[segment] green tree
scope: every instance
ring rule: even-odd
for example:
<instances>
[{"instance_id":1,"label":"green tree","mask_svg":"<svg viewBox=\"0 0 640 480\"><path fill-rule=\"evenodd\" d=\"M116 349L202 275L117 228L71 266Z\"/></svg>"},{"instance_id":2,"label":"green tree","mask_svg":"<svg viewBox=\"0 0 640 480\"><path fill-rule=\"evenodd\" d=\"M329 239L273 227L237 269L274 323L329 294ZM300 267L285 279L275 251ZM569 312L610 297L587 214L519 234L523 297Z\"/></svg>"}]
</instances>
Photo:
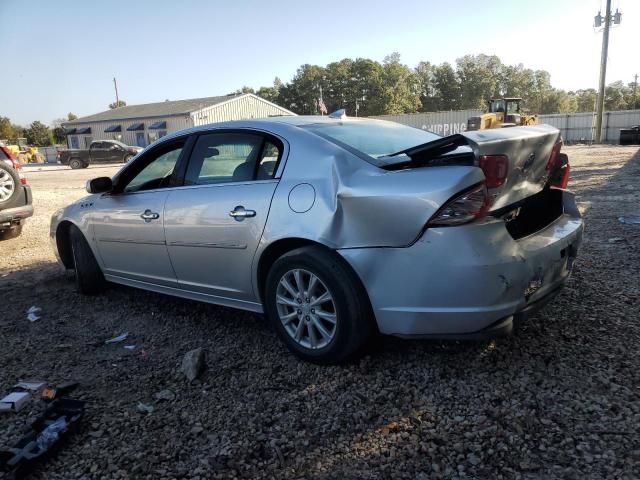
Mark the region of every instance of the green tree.
<instances>
[{"instance_id":1,"label":"green tree","mask_svg":"<svg viewBox=\"0 0 640 480\"><path fill-rule=\"evenodd\" d=\"M118 103L114 102L110 104L109 105L109 109L114 109L126 106L126 102L122 100L118 100Z\"/></svg>"},{"instance_id":2,"label":"green tree","mask_svg":"<svg viewBox=\"0 0 640 480\"><path fill-rule=\"evenodd\" d=\"M437 94L438 104L437 110L455 110L460 109L461 101L460 97L461 93L461 88L459 80L453 68L450 64L446 62L434 68L434 83Z\"/></svg>"},{"instance_id":3,"label":"green tree","mask_svg":"<svg viewBox=\"0 0 640 480\"><path fill-rule=\"evenodd\" d=\"M279 104L280 98L280 90L284 84L282 82L277 76L274 80L272 87L260 87L256 93L260 97L275 104Z\"/></svg>"},{"instance_id":4,"label":"green tree","mask_svg":"<svg viewBox=\"0 0 640 480\"><path fill-rule=\"evenodd\" d=\"M573 92L568 93L576 98L576 112L594 112L596 108L597 91L592 88L588 89L583 89Z\"/></svg>"},{"instance_id":5,"label":"green tree","mask_svg":"<svg viewBox=\"0 0 640 480\"><path fill-rule=\"evenodd\" d=\"M388 114L397 114L417 112L421 108L420 95L420 81L417 75L407 66L401 63L399 54L395 52L385 57L382 68L382 102L383 113Z\"/></svg>"},{"instance_id":6,"label":"green tree","mask_svg":"<svg viewBox=\"0 0 640 480\"><path fill-rule=\"evenodd\" d=\"M606 86L605 91L605 110L613 111L618 110L624 110L630 108L631 98L633 95L632 90L621 81L616 81Z\"/></svg>"},{"instance_id":7,"label":"green tree","mask_svg":"<svg viewBox=\"0 0 640 480\"><path fill-rule=\"evenodd\" d=\"M74 114L70 112L67 115L67 121L72 121L77 119L78 118L77 115Z\"/></svg>"},{"instance_id":8,"label":"green tree","mask_svg":"<svg viewBox=\"0 0 640 480\"><path fill-rule=\"evenodd\" d=\"M436 82L436 76L435 74L437 67L429 62L420 62L414 70L418 80L420 98L422 111L436 111L440 109L440 99L438 93L439 93Z\"/></svg>"},{"instance_id":9,"label":"green tree","mask_svg":"<svg viewBox=\"0 0 640 480\"><path fill-rule=\"evenodd\" d=\"M243 86L242 88L235 91L234 93L237 94L244 94L249 93L254 94L256 93L254 89L250 87L246 86Z\"/></svg>"},{"instance_id":10,"label":"green tree","mask_svg":"<svg viewBox=\"0 0 640 480\"><path fill-rule=\"evenodd\" d=\"M324 89L327 85L323 85L325 74L325 68L315 65L305 64L299 68L291 82L281 87L280 92L280 105L299 114L317 114L317 101L319 97L319 86L322 85Z\"/></svg>"},{"instance_id":11,"label":"green tree","mask_svg":"<svg viewBox=\"0 0 640 480\"><path fill-rule=\"evenodd\" d=\"M355 110L355 103L358 102L358 116L366 116L379 115L384 113L383 80L383 66L378 62L368 59L358 58L350 64L349 80L346 95L349 111Z\"/></svg>"},{"instance_id":12,"label":"green tree","mask_svg":"<svg viewBox=\"0 0 640 480\"><path fill-rule=\"evenodd\" d=\"M63 128L59 126L58 127L54 127L51 131L53 139L53 143L56 144L62 144L66 142L66 137L64 128Z\"/></svg>"},{"instance_id":13,"label":"green tree","mask_svg":"<svg viewBox=\"0 0 640 480\"><path fill-rule=\"evenodd\" d=\"M68 121L67 119L63 118L59 118L53 120L51 124L51 131L54 143L58 144L59 143L65 143L66 138L62 124Z\"/></svg>"},{"instance_id":14,"label":"green tree","mask_svg":"<svg viewBox=\"0 0 640 480\"><path fill-rule=\"evenodd\" d=\"M500 77L502 69L502 64L497 56L489 56L483 54L475 56L470 54L456 60L456 74L459 79L461 108L466 109L480 109L485 108L487 100L500 95L498 81Z\"/></svg>"},{"instance_id":15,"label":"green tree","mask_svg":"<svg viewBox=\"0 0 640 480\"><path fill-rule=\"evenodd\" d=\"M29 128L25 130L25 136L27 140L28 144L38 146L48 146L52 144L52 136L49 127L38 121L34 121Z\"/></svg>"},{"instance_id":16,"label":"green tree","mask_svg":"<svg viewBox=\"0 0 640 480\"><path fill-rule=\"evenodd\" d=\"M13 139L16 135L12 123L8 117L0 117L0 139L7 140Z\"/></svg>"}]
</instances>

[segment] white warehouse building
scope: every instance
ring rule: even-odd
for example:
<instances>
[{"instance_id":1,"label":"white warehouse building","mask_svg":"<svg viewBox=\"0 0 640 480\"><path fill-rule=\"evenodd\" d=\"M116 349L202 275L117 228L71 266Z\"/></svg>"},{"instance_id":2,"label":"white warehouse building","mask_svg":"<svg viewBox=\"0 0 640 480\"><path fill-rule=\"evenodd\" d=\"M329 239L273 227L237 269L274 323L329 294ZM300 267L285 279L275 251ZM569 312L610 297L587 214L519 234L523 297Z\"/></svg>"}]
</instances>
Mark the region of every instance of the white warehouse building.
<instances>
[{"instance_id":1,"label":"white warehouse building","mask_svg":"<svg viewBox=\"0 0 640 480\"><path fill-rule=\"evenodd\" d=\"M129 145L146 146L166 134L190 127L217 122L275 116L296 115L292 112L253 94L231 94L231 95L162 102L121 107L63 123L68 148L88 148L92 141L109 139L118 140Z\"/></svg>"}]
</instances>

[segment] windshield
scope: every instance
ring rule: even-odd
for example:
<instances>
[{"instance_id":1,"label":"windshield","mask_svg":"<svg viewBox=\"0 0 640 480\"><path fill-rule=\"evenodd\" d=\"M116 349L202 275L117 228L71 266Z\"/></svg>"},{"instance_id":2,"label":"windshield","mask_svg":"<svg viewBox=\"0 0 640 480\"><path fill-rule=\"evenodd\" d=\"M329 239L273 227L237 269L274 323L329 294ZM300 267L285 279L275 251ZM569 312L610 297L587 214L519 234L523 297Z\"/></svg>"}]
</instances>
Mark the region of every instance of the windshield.
<instances>
[{"instance_id":1,"label":"windshield","mask_svg":"<svg viewBox=\"0 0 640 480\"><path fill-rule=\"evenodd\" d=\"M376 122L368 122L346 121L344 122L311 124L303 127L312 131L318 135L351 151L369 162L379 166L389 162L378 162L374 160L408 149L415 146L436 140L441 137L433 133L424 130L395 123L382 121Z\"/></svg>"}]
</instances>

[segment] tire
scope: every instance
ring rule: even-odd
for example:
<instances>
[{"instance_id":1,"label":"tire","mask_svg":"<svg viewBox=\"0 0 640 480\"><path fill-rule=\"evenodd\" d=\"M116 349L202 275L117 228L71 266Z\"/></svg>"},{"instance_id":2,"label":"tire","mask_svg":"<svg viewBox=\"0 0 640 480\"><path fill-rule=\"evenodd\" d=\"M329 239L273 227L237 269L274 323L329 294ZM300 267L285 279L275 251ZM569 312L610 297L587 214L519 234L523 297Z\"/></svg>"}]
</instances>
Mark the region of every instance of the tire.
<instances>
[{"instance_id":1,"label":"tire","mask_svg":"<svg viewBox=\"0 0 640 480\"><path fill-rule=\"evenodd\" d=\"M3 231L0 231L0 241L8 240L10 239L17 238L22 232L23 225L19 225L14 227L13 227Z\"/></svg>"},{"instance_id":2,"label":"tire","mask_svg":"<svg viewBox=\"0 0 640 480\"><path fill-rule=\"evenodd\" d=\"M376 331L368 297L359 279L346 262L334 253L316 245L293 250L276 260L268 274L265 287L265 310L280 338L293 353L305 360L321 364L339 364L356 358ZM311 295L307 289L312 281L312 275L316 277ZM294 292L306 292L303 296L295 297ZM303 285L301 289L295 286L299 279ZM328 292L330 300L320 301L327 296L323 293ZM285 278L293 292L285 286ZM299 332L299 339L294 338Z\"/></svg>"},{"instance_id":3,"label":"tire","mask_svg":"<svg viewBox=\"0 0 640 480\"><path fill-rule=\"evenodd\" d=\"M107 285L102 272L85 237L79 229L73 224L70 228L70 238L74 265L76 285L79 293L87 295L93 295L102 292Z\"/></svg>"},{"instance_id":4,"label":"tire","mask_svg":"<svg viewBox=\"0 0 640 480\"><path fill-rule=\"evenodd\" d=\"M9 205L14 201L20 190L20 179L15 169L9 166L2 161L0 161L0 209Z\"/></svg>"},{"instance_id":5,"label":"tire","mask_svg":"<svg viewBox=\"0 0 640 480\"><path fill-rule=\"evenodd\" d=\"M125 164L130 162L130 161L133 157L133 155L126 155L123 159L123 163L125 163Z\"/></svg>"},{"instance_id":6,"label":"tire","mask_svg":"<svg viewBox=\"0 0 640 480\"><path fill-rule=\"evenodd\" d=\"M73 169L78 169L83 168L83 162L79 159L75 158L71 158L69 162L69 166Z\"/></svg>"}]
</instances>

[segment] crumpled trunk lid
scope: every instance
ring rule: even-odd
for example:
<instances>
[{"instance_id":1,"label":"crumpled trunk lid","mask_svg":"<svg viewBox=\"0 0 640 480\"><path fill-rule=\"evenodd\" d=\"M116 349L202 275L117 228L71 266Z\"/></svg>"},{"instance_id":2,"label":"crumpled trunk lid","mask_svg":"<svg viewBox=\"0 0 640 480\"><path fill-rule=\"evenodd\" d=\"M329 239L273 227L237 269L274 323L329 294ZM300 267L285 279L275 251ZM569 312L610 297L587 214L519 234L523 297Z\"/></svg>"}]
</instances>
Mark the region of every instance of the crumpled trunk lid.
<instances>
[{"instance_id":1,"label":"crumpled trunk lid","mask_svg":"<svg viewBox=\"0 0 640 480\"><path fill-rule=\"evenodd\" d=\"M499 187L488 189L493 200L491 210L496 210L523 200L542 191L548 181L550 173L547 169L547 164L553 148L560 139L560 130L548 125L535 125L537 126L516 127L468 132L463 133L474 153L477 163L482 155L505 155L509 158L507 176L503 184Z\"/></svg>"}]
</instances>

